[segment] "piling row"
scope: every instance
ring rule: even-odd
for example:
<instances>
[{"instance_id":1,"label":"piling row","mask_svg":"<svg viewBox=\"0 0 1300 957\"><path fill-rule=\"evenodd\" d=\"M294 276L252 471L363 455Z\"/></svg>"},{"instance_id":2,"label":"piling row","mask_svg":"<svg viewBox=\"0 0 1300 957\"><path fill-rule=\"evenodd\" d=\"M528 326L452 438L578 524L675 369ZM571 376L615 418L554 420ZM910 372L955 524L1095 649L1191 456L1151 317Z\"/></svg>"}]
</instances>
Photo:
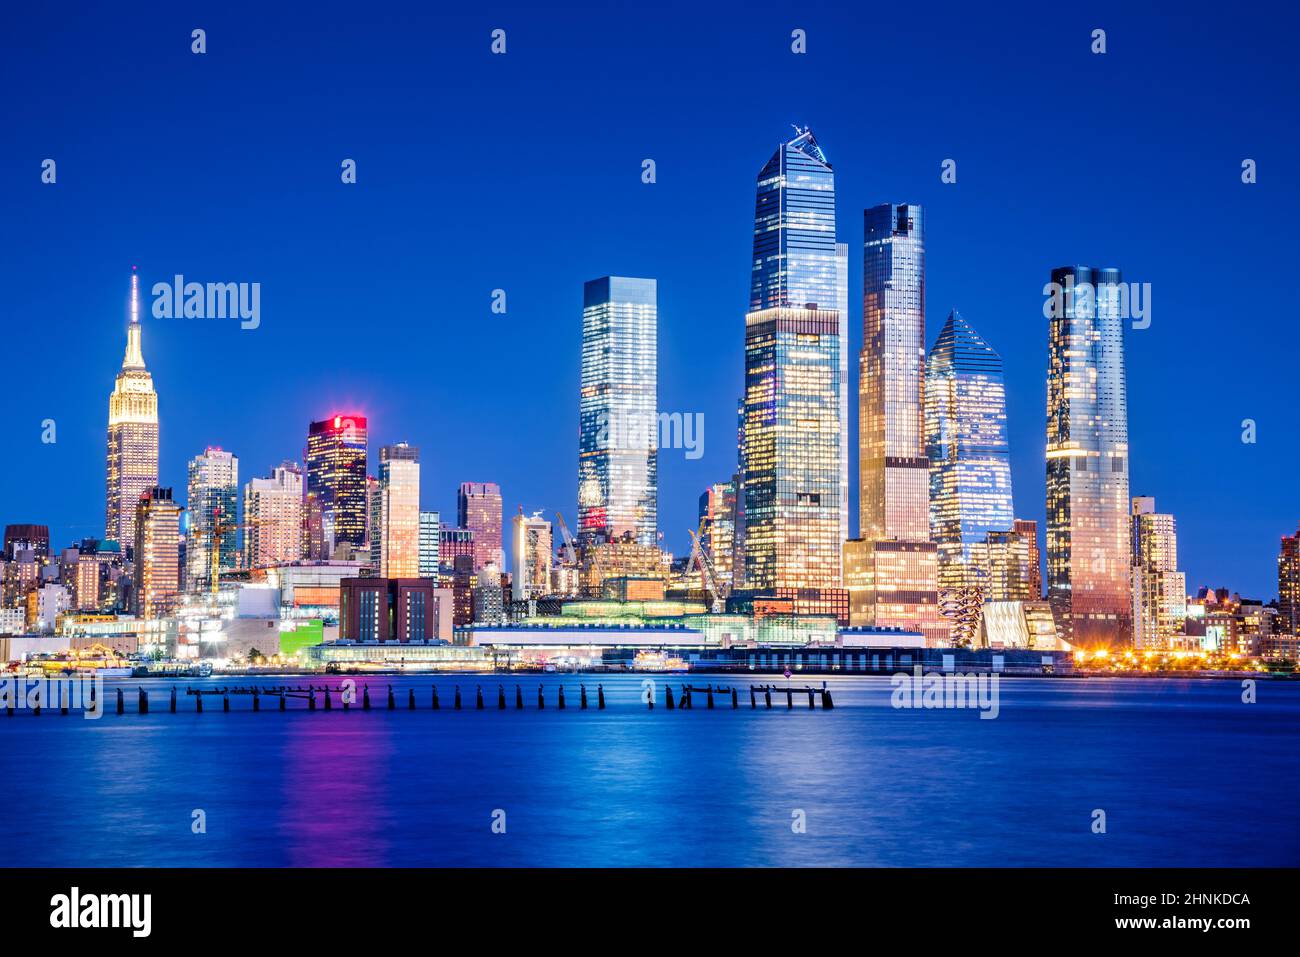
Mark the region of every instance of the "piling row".
<instances>
[{"instance_id":1,"label":"piling row","mask_svg":"<svg viewBox=\"0 0 1300 957\"><path fill-rule=\"evenodd\" d=\"M204 697L221 696L222 712L230 712L230 695L251 696L253 712L261 711L261 697L277 698L279 711L286 711L288 700L292 698L304 701L308 711L317 711L319 694L323 710L333 710L334 692L338 693L342 710L349 711L353 701L341 688L307 686L194 688L187 686L186 695L194 697L196 714L204 711ZM816 709L819 697L822 710L832 710L834 706L829 688L752 685L748 686L750 710L758 710L760 695L764 710L772 710L774 691L779 697L784 691L786 710L793 710L795 695L806 696L808 710ZM711 685L700 687L687 684L681 686L677 697L670 685L664 685L664 705L667 710L692 710L695 695L703 695L706 709L715 709L715 699L729 700L731 710L738 710L740 705L738 689ZM149 693L141 686L137 694L137 713L148 714L150 706ZM475 687L474 710L485 710L487 706L481 685ZM507 711L507 696L503 685L498 685L496 710ZM565 686L558 685L554 703L559 710L566 710ZM116 714L125 714L124 690L117 687L115 705ZM368 685L362 685L361 710L373 709ZM441 710L438 686L431 686L430 706L432 710ZM454 685L452 709L463 710L463 704L460 686ZM515 685L514 710L524 710L522 685ZM386 709L392 711L398 707L393 688L390 684L387 688ZM588 690L580 683L579 710L589 710ZM168 711L175 714L178 709L177 689L172 687L168 699ZM544 710L546 706L545 686L538 684L536 709ZM406 710L416 710L416 688L408 688ZM597 710L606 710L603 685L597 685ZM644 699L650 711L655 709L655 695L647 693ZM61 702L60 714L69 714L66 700ZM6 710L10 718L15 712L11 700ZM93 686L89 705L93 708L95 702ZM40 705L31 708L34 715L40 715Z\"/></svg>"}]
</instances>

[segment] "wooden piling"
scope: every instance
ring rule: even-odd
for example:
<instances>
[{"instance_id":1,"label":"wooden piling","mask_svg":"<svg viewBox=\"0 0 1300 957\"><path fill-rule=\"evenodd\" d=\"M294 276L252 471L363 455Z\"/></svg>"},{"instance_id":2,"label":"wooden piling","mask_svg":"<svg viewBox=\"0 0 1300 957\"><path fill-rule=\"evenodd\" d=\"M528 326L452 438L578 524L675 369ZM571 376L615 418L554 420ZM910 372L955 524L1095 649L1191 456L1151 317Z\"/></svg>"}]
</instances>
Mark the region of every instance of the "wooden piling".
<instances>
[{"instance_id":1,"label":"wooden piling","mask_svg":"<svg viewBox=\"0 0 1300 957\"><path fill-rule=\"evenodd\" d=\"M315 711L317 706L316 701L315 690L309 685L308 705L309 711Z\"/></svg>"},{"instance_id":2,"label":"wooden piling","mask_svg":"<svg viewBox=\"0 0 1300 957\"><path fill-rule=\"evenodd\" d=\"M484 700L481 688L479 685L476 690L476 710L484 710Z\"/></svg>"},{"instance_id":3,"label":"wooden piling","mask_svg":"<svg viewBox=\"0 0 1300 957\"><path fill-rule=\"evenodd\" d=\"M498 704L498 710L506 710L506 700L503 686L499 685Z\"/></svg>"},{"instance_id":4,"label":"wooden piling","mask_svg":"<svg viewBox=\"0 0 1300 957\"><path fill-rule=\"evenodd\" d=\"M116 713L120 715L124 713L124 698L122 689L118 687L116 694ZM39 708L37 708L35 713L39 714Z\"/></svg>"},{"instance_id":5,"label":"wooden piling","mask_svg":"<svg viewBox=\"0 0 1300 957\"><path fill-rule=\"evenodd\" d=\"M431 705L433 710L440 710L440 703L436 684L432 690L432 694Z\"/></svg>"},{"instance_id":6,"label":"wooden piling","mask_svg":"<svg viewBox=\"0 0 1300 957\"><path fill-rule=\"evenodd\" d=\"M808 705L809 709L811 710L815 708L814 697L814 691L811 687L807 689Z\"/></svg>"},{"instance_id":7,"label":"wooden piling","mask_svg":"<svg viewBox=\"0 0 1300 957\"><path fill-rule=\"evenodd\" d=\"M544 699L544 689L542 685L539 685L538 692L538 709L541 710L545 708Z\"/></svg>"},{"instance_id":8,"label":"wooden piling","mask_svg":"<svg viewBox=\"0 0 1300 957\"><path fill-rule=\"evenodd\" d=\"M201 691L195 696L196 704L196 713L201 713L203 709L203 697Z\"/></svg>"},{"instance_id":9,"label":"wooden piling","mask_svg":"<svg viewBox=\"0 0 1300 957\"><path fill-rule=\"evenodd\" d=\"M673 695L670 685L665 684L665 705L668 710L674 710L675 707Z\"/></svg>"},{"instance_id":10,"label":"wooden piling","mask_svg":"<svg viewBox=\"0 0 1300 957\"><path fill-rule=\"evenodd\" d=\"M765 708L770 710L772 705L771 698L771 690L770 686L764 686Z\"/></svg>"},{"instance_id":11,"label":"wooden piling","mask_svg":"<svg viewBox=\"0 0 1300 957\"><path fill-rule=\"evenodd\" d=\"M598 684L598 710L605 710L605 698L603 690L603 684Z\"/></svg>"},{"instance_id":12,"label":"wooden piling","mask_svg":"<svg viewBox=\"0 0 1300 957\"><path fill-rule=\"evenodd\" d=\"M255 688L253 694L253 712L260 712L260 697Z\"/></svg>"},{"instance_id":13,"label":"wooden piling","mask_svg":"<svg viewBox=\"0 0 1300 957\"><path fill-rule=\"evenodd\" d=\"M707 709L711 710L715 708L714 691L712 684L710 683L707 688Z\"/></svg>"},{"instance_id":14,"label":"wooden piling","mask_svg":"<svg viewBox=\"0 0 1300 957\"><path fill-rule=\"evenodd\" d=\"M561 711L565 709L565 697L563 684L558 687L558 707Z\"/></svg>"},{"instance_id":15,"label":"wooden piling","mask_svg":"<svg viewBox=\"0 0 1300 957\"><path fill-rule=\"evenodd\" d=\"M580 710L588 710L588 702L585 684L580 684Z\"/></svg>"},{"instance_id":16,"label":"wooden piling","mask_svg":"<svg viewBox=\"0 0 1300 957\"><path fill-rule=\"evenodd\" d=\"M322 689L324 701L324 710L332 710L332 700L330 688L327 686Z\"/></svg>"},{"instance_id":17,"label":"wooden piling","mask_svg":"<svg viewBox=\"0 0 1300 957\"><path fill-rule=\"evenodd\" d=\"M521 685L516 685L516 710L522 710L524 706L523 701Z\"/></svg>"},{"instance_id":18,"label":"wooden piling","mask_svg":"<svg viewBox=\"0 0 1300 957\"><path fill-rule=\"evenodd\" d=\"M408 710L415 710L416 704L414 689L408 689Z\"/></svg>"},{"instance_id":19,"label":"wooden piling","mask_svg":"<svg viewBox=\"0 0 1300 957\"><path fill-rule=\"evenodd\" d=\"M278 696L279 700L278 705L280 711L287 711L287 695L282 691Z\"/></svg>"},{"instance_id":20,"label":"wooden piling","mask_svg":"<svg viewBox=\"0 0 1300 957\"><path fill-rule=\"evenodd\" d=\"M223 712L229 712L230 708L229 696L228 693L223 692Z\"/></svg>"},{"instance_id":21,"label":"wooden piling","mask_svg":"<svg viewBox=\"0 0 1300 957\"><path fill-rule=\"evenodd\" d=\"M393 690L391 685L389 685L387 691L387 702L388 710L395 710L396 705Z\"/></svg>"},{"instance_id":22,"label":"wooden piling","mask_svg":"<svg viewBox=\"0 0 1300 957\"><path fill-rule=\"evenodd\" d=\"M737 692L734 686L731 690L731 699L732 709L735 710L738 708L738 701Z\"/></svg>"},{"instance_id":23,"label":"wooden piling","mask_svg":"<svg viewBox=\"0 0 1300 957\"><path fill-rule=\"evenodd\" d=\"M363 686L363 710L369 711L371 708L371 702L368 689L368 685Z\"/></svg>"},{"instance_id":24,"label":"wooden piling","mask_svg":"<svg viewBox=\"0 0 1300 957\"><path fill-rule=\"evenodd\" d=\"M455 686L454 703L454 710L460 710L462 706L461 692L458 685Z\"/></svg>"},{"instance_id":25,"label":"wooden piling","mask_svg":"<svg viewBox=\"0 0 1300 957\"><path fill-rule=\"evenodd\" d=\"M787 710L791 710L793 706L792 701L792 689L788 684L786 688L787 704Z\"/></svg>"},{"instance_id":26,"label":"wooden piling","mask_svg":"<svg viewBox=\"0 0 1300 957\"><path fill-rule=\"evenodd\" d=\"M177 696L176 689L173 685L170 692L170 696L169 709L171 713L175 713L177 709Z\"/></svg>"},{"instance_id":27,"label":"wooden piling","mask_svg":"<svg viewBox=\"0 0 1300 957\"><path fill-rule=\"evenodd\" d=\"M823 710L832 710L834 707L830 691L824 687L821 691L822 705Z\"/></svg>"},{"instance_id":28,"label":"wooden piling","mask_svg":"<svg viewBox=\"0 0 1300 957\"><path fill-rule=\"evenodd\" d=\"M751 705L751 710L756 709L756 700L755 689L752 683L749 688L750 701Z\"/></svg>"}]
</instances>

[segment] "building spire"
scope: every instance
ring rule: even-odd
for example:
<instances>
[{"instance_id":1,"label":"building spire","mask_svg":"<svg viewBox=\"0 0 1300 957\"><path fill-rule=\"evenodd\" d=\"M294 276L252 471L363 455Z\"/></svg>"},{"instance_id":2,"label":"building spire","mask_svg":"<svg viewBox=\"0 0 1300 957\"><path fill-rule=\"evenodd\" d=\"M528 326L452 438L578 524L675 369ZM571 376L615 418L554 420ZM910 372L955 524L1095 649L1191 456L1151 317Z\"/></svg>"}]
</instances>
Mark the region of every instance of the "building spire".
<instances>
[{"instance_id":1,"label":"building spire","mask_svg":"<svg viewBox=\"0 0 1300 957\"><path fill-rule=\"evenodd\" d=\"M135 266L132 266L131 287L130 322L128 328L128 339L123 364L123 369L145 369L141 346L141 330L139 322L139 307L138 276Z\"/></svg>"}]
</instances>

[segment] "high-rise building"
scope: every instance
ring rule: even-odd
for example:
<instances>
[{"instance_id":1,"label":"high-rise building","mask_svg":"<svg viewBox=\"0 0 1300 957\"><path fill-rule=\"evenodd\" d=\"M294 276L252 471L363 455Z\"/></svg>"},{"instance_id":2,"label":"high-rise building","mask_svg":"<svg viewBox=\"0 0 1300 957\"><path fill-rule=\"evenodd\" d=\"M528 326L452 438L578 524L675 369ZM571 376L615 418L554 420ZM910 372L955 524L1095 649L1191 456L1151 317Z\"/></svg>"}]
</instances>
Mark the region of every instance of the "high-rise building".
<instances>
[{"instance_id":1,"label":"high-rise building","mask_svg":"<svg viewBox=\"0 0 1300 957\"><path fill-rule=\"evenodd\" d=\"M140 495L133 524L136 531L134 546L134 584L132 594L133 609L136 616L146 619L155 619L167 616L175 609L180 589L180 566L179 545L181 508L173 502L172 489L155 487Z\"/></svg>"},{"instance_id":2,"label":"high-rise building","mask_svg":"<svg viewBox=\"0 0 1300 957\"><path fill-rule=\"evenodd\" d=\"M1061 638L1072 644L1087 647L1128 644L1131 633L1129 479L1126 390L1122 322L1117 296L1110 294L1122 282L1119 269L1072 266L1051 271L1046 463L1047 561L1048 598L1057 616Z\"/></svg>"},{"instance_id":3,"label":"high-rise building","mask_svg":"<svg viewBox=\"0 0 1300 957\"><path fill-rule=\"evenodd\" d=\"M1174 646L1174 638L1182 633L1187 613L1186 578L1177 568L1176 522L1172 514L1156 513L1154 497L1139 496L1132 499L1131 549L1132 631L1134 646L1143 649L1168 649Z\"/></svg>"},{"instance_id":4,"label":"high-rise building","mask_svg":"<svg viewBox=\"0 0 1300 957\"><path fill-rule=\"evenodd\" d=\"M1281 632L1294 638L1300 639L1300 529L1294 535L1282 537L1278 558L1278 627Z\"/></svg>"},{"instance_id":5,"label":"high-rise building","mask_svg":"<svg viewBox=\"0 0 1300 957\"><path fill-rule=\"evenodd\" d=\"M190 590L206 590L213 585L213 576L237 567L237 516L238 458L231 453L212 446L189 462L188 478L186 553L186 583Z\"/></svg>"},{"instance_id":6,"label":"high-rise building","mask_svg":"<svg viewBox=\"0 0 1300 957\"><path fill-rule=\"evenodd\" d=\"M452 567L458 557L465 556L471 560L471 569L475 554L474 543L474 531L463 528L456 528L444 523L440 526L438 553L438 561L441 566Z\"/></svg>"},{"instance_id":7,"label":"high-rise building","mask_svg":"<svg viewBox=\"0 0 1300 957\"><path fill-rule=\"evenodd\" d=\"M129 546L135 542L135 517L140 497L158 484L159 435L158 400L142 354L139 309L138 277L133 268L131 286L130 317L125 355L109 401L106 473L106 538Z\"/></svg>"},{"instance_id":8,"label":"high-rise building","mask_svg":"<svg viewBox=\"0 0 1300 957\"><path fill-rule=\"evenodd\" d=\"M371 563L381 578L417 578L420 574L420 470L418 449L405 442L380 448L379 492L375 502L371 532Z\"/></svg>"},{"instance_id":9,"label":"high-rise building","mask_svg":"<svg viewBox=\"0 0 1300 957\"><path fill-rule=\"evenodd\" d=\"M1014 517L1002 360L954 309L929 354L925 372L926 451L929 464L930 536L937 546L940 589L978 588L983 584L976 552L991 531L1010 531Z\"/></svg>"},{"instance_id":10,"label":"high-rise building","mask_svg":"<svg viewBox=\"0 0 1300 957\"><path fill-rule=\"evenodd\" d=\"M951 311L929 354L925 370L925 434L929 473L930 537L937 547L940 608L954 623L953 642L974 644L978 634L978 609L992 589L986 574L996 567L1001 575L1007 560L1006 554L992 554L991 547L1004 552L1009 540L988 537L993 533L1009 534L1014 517L1002 360L957 311ZM997 600L1027 600L1029 596L1017 594L1014 599L1002 598Z\"/></svg>"},{"instance_id":11,"label":"high-rise building","mask_svg":"<svg viewBox=\"0 0 1300 957\"><path fill-rule=\"evenodd\" d=\"M932 646L949 641L949 626L939 611L937 546L930 540L929 467L925 443L925 264L923 210L914 204L884 204L864 211L864 334L859 373L859 538L845 544L845 584L850 590L850 615L852 624L920 630Z\"/></svg>"},{"instance_id":12,"label":"high-rise building","mask_svg":"<svg viewBox=\"0 0 1300 957\"><path fill-rule=\"evenodd\" d=\"M579 540L585 542L609 540L630 534L641 544L652 545L657 539L658 450L657 379L657 283L652 279L607 276L584 284L578 480Z\"/></svg>"},{"instance_id":13,"label":"high-rise building","mask_svg":"<svg viewBox=\"0 0 1300 957\"><path fill-rule=\"evenodd\" d=\"M743 571L736 569L746 588L759 591L783 588L839 589L841 582L842 517L841 512L841 358L843 317L839 311L844 276L837 257L833 170L810 129L779 146L757 177L750 306L745 332L745 389L741 414L741 462L743 507Z\"/></svg>"},{"instance_id":14,"label":"high-rise building","mask_svg":"<svg viewBox=\"0 0 1300 957\"><path fill-rule=\"evenodd\" d=\"M514 599L519 601L542 597L549 592L553 551L551 525L538 511L531 516L525 516L522 511L513 518L513 545L514 573L512 586Z\"/></svg>"},{"instance_id":15,"label":"high-rise building","mask_svg":"<svg viewBox=\"0 0 1300 957\"><path fill-rule=\"evenodd\" d=\"M502 548L502 525L503 517L501 491L496 483L463 482L459 488L457 502L458 527L473 531L475 571L491 563L502 568L505 560Z\"/></svg>"},{"instance_id":16,"label":"high-rise building","mask_svg":"<svg viewBox=\"0 0 1300 957\"><path fill-rule=\"evenodd\" d=\"M270 478L253 478L244 486L244 561L247 568L263 568L298 561L303 555L303 533L304 484L302 470L294 463L286 462L272 470Z\"/></svg>"},{"instance_id":17,"label":"high-rise building","mask_svg":"<svg viewBox=\"0 0 1300 957\"><path fill-rule=\"evenodd\" d=\"M314 497L319 506L322 542L321 549L325 557L331 555L336 546L345 543L359 548L367 542L367 419L358 415L336 415L329 419L311 423L305 457L307 494Z\"/></svg>"},{"instance_id":18,"label":"high-rise building","mask_svg":"<svg viewBox=\"0 0 1300 957\"><path fill-rule=\"evenodd\" d=\"M1041 555L1038 537L1038 526L1036 520L1016 519L1013 523L1012 530L1018 534L1028 544L1029 574L1029 587L1031 600L1037 601L1043 598L1042 583Z\"/></svg>"},{"instance_id":19,"label":"high-rise building","mask_svg":"<svg viewBox=\"0 0 1300 957\"><path fill-rule=\"evenodd\" d=\"M419 514L419 578L438 578L440 532L440 513L435 510L422 510Z\"/></svg>"}]
</instances>

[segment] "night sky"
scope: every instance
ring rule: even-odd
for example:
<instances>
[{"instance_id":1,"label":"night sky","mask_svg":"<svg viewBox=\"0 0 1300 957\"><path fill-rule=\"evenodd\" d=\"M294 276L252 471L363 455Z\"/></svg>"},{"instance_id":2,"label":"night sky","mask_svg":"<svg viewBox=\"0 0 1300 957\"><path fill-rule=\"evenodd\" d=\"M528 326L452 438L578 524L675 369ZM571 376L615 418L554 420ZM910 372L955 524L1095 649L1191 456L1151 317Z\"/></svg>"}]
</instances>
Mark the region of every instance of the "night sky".
<instances>
[{"instance_id":1,"label":"night sky","mask_svg":"<svg viewBox=\"0 0 1300 957\"><path fill-rule=\"evenodd\" d=\"M733 473L756 173L795 123L811 125L837 174L839 240L850 243L851 422L856 433L856 366L860 346L862 209L885 201L923 203L927 216L929 342L955 306L1006 360L1016 515L1043 521L1047 334L1042 287L1058 264L1113 265L1152 288L1152 326L1126 333L1132 490L1176 515L1187 586L1224 585L1253 597L1275 597L1277 540L1300 520L1294 297L1297 173L1295 11L1238 3L1147 15L1122 4L955 6L744 2L740 4L496 5L443 12L434 5L315 4L283 13L264 3L13 6L0 26L4 150L0 150L0 256L8 428L0 479L0 523L48 523L55 548L103 532L106 402L123 354L130 266L142 274L145 355L161 401L161 482L183 492L186 461L210 444L238 454L241 483L302 452L309 420L351 410L370 417L371 449L405 439L422 449L424 505L452 517L460 481L498 481L508 513L543 508L574 523L582 282L611 273L659 280L661 410L705 414L705 455L661 452L660 526L671 550L686 551L701 490ZM153 319L147 290L178 273L193 281L261 282L261 327L247 331L234 321ZM491 30L507 30L507 55L490 54ZM1258 161L1258 184L1241 183L1242 159ZM344 158L357 160L358 184L339 182ZM807 30L807 55L790 52L792 29ZM193 28L207 30L207 54L190 53ZM1095 27L1107 30L1107 54L1089 52ZM57 184L40 183L43 159L57 160ZM642 159L656 160L658 182L641 183ZM957 160L957 184L939 182L946 158ZM1242 443L1242 419L1256 420L1258 442ZM57 442L41 443L42 420L56 420ZM495 288L507 291L507 313L490 311Z\"/></svg>"}]
</instances>

